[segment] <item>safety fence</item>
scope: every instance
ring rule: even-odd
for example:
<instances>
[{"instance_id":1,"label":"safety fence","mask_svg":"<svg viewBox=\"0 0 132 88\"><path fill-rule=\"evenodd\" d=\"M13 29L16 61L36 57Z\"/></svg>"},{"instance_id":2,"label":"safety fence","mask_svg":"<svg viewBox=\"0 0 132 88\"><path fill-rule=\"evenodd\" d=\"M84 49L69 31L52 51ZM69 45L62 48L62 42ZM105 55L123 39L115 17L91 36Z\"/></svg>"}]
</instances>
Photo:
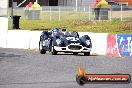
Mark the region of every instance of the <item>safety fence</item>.
<instances>
[{"instance_id":1,"label":"safety fence","mask_svg":"<svg viewBox=\"0 0 132 88\"><path fill-rule=\"evenodd\" d=\"M92 41L92 47L91 54L96 55L106 55L110 56L125 57L130 57L131 59L132 55L132 35L130 34L116 34L100 33L83 32L79 32L79 36L86 35L90 36L90 37ZM21 30L8 30L7 34L3 36L5 36L6 37L2 39L5 40L2 42L6 42L2 45L0 43L0 47L11 48L29 49L38 49L39 47L39 39L42 32L43 31L37 31ZM1 38L0 41L2 41Z\"/></svg>"},{"instance_id":2,"label":"safety fence","mask_svg":"<svg viewBox=\"0 0 132 88\"><path fill-rule=\"evenodd\" d=\"M41 8L43 9L39 10L26 10L23 8L16 8L13 10L13 14L16 15L22 16L21 17L21 19L30 20L39 20L37 19L44 20L51 20L49 21L56 20L70 20L74 19L85 20L109 20L118 19L122 21L132 21L132 7L120 5L118 6L113 6L105 7L98 9L94 9L90 6L84 6L86 7L81 6L77 8L77 9L76 11L76 7L70 6L45 6ZM11 13L11 8L9 8L8 12L8 16L10 19Z\"/></svg>"}]
</instances>

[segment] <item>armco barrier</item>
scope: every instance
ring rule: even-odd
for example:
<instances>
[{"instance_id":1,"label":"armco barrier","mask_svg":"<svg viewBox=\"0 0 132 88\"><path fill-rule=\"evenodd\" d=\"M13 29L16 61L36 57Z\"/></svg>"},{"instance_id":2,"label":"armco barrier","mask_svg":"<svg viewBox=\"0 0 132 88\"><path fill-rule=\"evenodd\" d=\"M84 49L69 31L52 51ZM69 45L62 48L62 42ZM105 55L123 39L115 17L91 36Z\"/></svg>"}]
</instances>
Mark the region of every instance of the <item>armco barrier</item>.
<instances>
[{"instance_id":1,"label":"armco barrier","mask_svg":"<svg viewBox=\"0 0 132 88\"><path fill-rule=\"evenodd\" d=\"M7 36L7 41L6 48L16 48L31 49L38 49L39 47L39 40L40 34L43 32L41 31L31 31L25 30L27 31L21 30L9 30ZM81 36L87 34L85 35L89 35L92 41L92 49L91 54L104 55L106 55L107 43L107 33L97 33L83 32L79 32L80 37Z\"/></svg>"},{"instance_id":2,"label":"armco barrier","mask_svg":"<svg viewBox=\"0 0 132 88\"><path fill-rule=\"evenodd\" d=\"M108 34L107 39L107 48L106 55L114 56L125 57L132 57L132 35L130 34Z\"/></svg>"}]
</instances>

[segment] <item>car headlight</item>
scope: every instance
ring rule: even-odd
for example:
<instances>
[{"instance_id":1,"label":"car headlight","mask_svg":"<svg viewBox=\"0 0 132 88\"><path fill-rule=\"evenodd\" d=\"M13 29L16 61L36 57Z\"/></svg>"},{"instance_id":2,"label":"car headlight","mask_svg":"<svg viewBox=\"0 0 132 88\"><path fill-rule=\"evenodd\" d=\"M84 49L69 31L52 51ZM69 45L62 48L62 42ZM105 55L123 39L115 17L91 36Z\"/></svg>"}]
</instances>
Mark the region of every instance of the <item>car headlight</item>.
<instances>
[{"instance_id":1,"label":"car headlight","mask_svg":"<svg viewBox=\"0 0 132 88\"><path fill-rule=\"evenodd\" d=\"M47 45L46 44L44 40L43 42L43 46Z\"/></svg>"},{"instance_id":2,"label":"car headlight","mask_svg":"<svg viewBox=\"0 0 132 88\"><path fill-rule=\"evenodd\" d=\"M85 41L87 45L90 45L90 40L87 40Z\"/></svg>"},{"instance_id":3,"label":"car headlight","mask_svg":"<svg viewBox=\"0 0 132 88\"><path fill-rule=\"evenodd\" d=\"M60 39L56 39L56 41L57 45L61 44L61 40Z\"/></svg>"},{"instance_id":4,"label":"car headlight","mask_svg":"<svg viewBox=\"0 0 132 88\"><path fill-rule=\"evenodd\" d=\"M49 41L48 40L44 40L46 41L43 41L43 46L45 46L49 45Z\"/></svg>"}]
</instances>

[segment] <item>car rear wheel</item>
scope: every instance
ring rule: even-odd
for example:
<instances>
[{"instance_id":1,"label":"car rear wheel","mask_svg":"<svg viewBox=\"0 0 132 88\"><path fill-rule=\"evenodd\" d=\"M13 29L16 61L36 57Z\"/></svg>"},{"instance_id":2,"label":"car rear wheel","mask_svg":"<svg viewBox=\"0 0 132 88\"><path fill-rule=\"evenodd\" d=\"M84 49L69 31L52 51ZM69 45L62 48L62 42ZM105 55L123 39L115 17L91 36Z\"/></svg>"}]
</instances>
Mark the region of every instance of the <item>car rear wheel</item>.
<instances>
[{"instance_id":1,"label":"car rear wheel","mask_svg":"<svg viewBox=\"0 0 132 88\"><path fill-rule=\"evenodd\" d=\"M89 56L90 54L90 52L86 52L85 51L84 56Z\"/></svg>"}]
</instances>

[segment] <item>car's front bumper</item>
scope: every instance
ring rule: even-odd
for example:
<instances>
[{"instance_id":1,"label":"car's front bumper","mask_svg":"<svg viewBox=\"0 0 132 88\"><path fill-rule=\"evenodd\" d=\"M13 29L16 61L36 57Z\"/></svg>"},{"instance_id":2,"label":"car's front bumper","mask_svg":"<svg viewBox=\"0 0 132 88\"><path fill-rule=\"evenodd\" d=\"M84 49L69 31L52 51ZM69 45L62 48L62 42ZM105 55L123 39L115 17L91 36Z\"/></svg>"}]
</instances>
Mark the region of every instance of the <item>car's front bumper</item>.
<instances>
[{"instance_id":1,"label":"car's front bumper","mask_svg":"<svg viewBox=\"0 0 132 88\"><path fill-rule=\"evenodd\" d=\"M75 52L82 53L86 52L90 52L91 50L91 48L84 47L80 45L76 45L79 46L81 46L81 49L69 49L68 46L64 47L54 46L54 49L59 52L72 52L70 53ZM73 45L77 46L74 44L73 44Z\"/></svg>"}]
</instances>

